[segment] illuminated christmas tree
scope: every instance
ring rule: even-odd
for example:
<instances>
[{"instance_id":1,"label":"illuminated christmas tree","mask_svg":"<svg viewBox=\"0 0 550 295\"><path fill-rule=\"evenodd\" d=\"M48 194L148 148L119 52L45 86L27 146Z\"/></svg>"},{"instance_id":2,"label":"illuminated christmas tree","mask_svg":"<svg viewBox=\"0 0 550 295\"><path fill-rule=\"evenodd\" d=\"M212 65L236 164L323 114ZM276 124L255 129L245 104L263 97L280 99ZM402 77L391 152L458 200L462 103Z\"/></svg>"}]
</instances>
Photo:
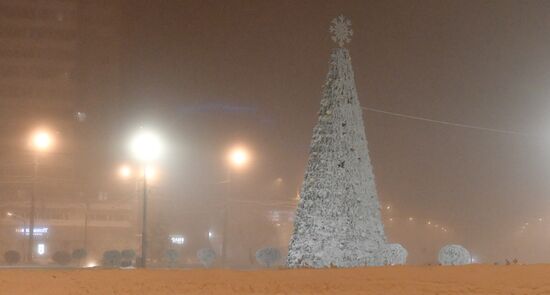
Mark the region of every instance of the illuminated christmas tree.
<instances>
[{"instance_id":1,"label":"illuminated christmas tree","mask_svg":"<svg viewBox=\"0 0 550 295\"><path fill-rule=\"evenodd\" d=\"M289 267L353 267L376 263L375 252L386 243L380 212L373 171L370 161L362 116L362 110L358 101L352 66L348 49L344 48L345 43L349 43L353 32L350 28L351 22L341 16L333 20L330 28L333 40L340 46L332 50L329 70L323 92L318 121L313 133L308 164L300 195L301 199L296 214L294 232L290 242L287 262Z\"/></svg>"}]
</instances>

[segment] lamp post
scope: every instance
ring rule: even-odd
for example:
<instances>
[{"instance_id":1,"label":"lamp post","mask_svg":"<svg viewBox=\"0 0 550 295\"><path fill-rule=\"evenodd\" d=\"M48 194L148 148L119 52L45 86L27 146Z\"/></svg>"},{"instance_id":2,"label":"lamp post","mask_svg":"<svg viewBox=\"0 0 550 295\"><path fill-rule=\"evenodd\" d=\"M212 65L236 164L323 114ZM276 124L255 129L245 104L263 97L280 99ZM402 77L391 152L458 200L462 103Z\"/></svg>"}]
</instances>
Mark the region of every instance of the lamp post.
<instances>
[{"instance_id":1,"label":"lamp post","mask_svg":"<svg viewBox=\"0 0 550 295\"><path fill-rule=\"evenodd\" d=\"M152 170L147 165L159 158L163 151L162 143L159 136L155 133L147 130L141 129L134 137L131 142L130 147L133 156L141 163L143 172L142 203L142 222L141 245L141 267L146 268L147 244L147 202L148 196L147 179ZM120 174L124 174L123 169Z\"/></svg>"},{"instance_id":2,"label":"lamp post","mask_svg":"<svg viewBox=\"0 0 550 295\"><path fill-rule=\"evenodd\" d=\"M33 168L32 183L30 201L29 233L27 255L27 259L28 263L32 263L33 259L34 236L35 218L35 200L39 159L40 154L46 152L50 149L53 144L53 140L52 136L49 132L42 130L38 130L31 135L31 146L34 152L33 157Z\"/></svg>"},{"instance_id":3,"label":"lamp post","mask_svg":"<svg viewBox=\"0 0 550 295\"><path fill-rule=\"evenodd\" d=\"M229 194L231 194L232 170L237 169L241 169L247 166L250 160L250 152L246 148L242 147L235 147L229 152L228 157L228 162L229 166L227 172L227 179L225 182L227 185L227 193L225 197L225 202L224 207L223 218L222 251L221 255L222 265L226 266L227 260L227 252L228 230L228 221L229 199Z\"/></svg>"}]
</instances>

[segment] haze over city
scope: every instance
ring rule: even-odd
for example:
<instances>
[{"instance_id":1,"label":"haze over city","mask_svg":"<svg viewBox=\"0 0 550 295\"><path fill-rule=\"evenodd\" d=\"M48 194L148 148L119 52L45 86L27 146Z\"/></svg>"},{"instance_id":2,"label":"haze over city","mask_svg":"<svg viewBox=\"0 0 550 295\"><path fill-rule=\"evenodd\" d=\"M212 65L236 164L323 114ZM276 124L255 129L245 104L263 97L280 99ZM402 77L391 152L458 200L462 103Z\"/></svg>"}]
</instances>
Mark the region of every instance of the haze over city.
<instances>
[{"instance_id":1,"label":"haze over city","mask_svg":"<svg viewBox=\"0 0 550 295\"><path fill-rule=\"evenodd\" d=\"M506 258L541 263L549 258L544 246L548 239L544 232L550 217L548 203L548 122L546 118L549 39L547 32L548 4L543 1L520 2L398 1L374 2L285 1L254 3L164 2L162 6L139 0L131 9L128 51L125 55L125 97L130 127L145 116L169 129L185 150L176 161L181 163L172 176L179 181L170 184L182 202L216 195L213 177L223 178L223 153L233 143L248 144L256 155L250 170L239 175L242 188L240 195L257 201L292 200L300 187L306 162L311 129L315 121L331 43L325 25L339 10L353 20L354 37L350 47L360 102L365 107L436 120L520 133L502 133L415 120L368 111L364 113L366 131L381 203L393 206L383 212L390 240L400 240L408 247L413 262L435 262L432 252L448 241L467 243L484 262L502 261ZM447 237L425 225L428 221L448 227ZM280 188L273 192L273 182L280 177L283 181ZM415 226L408 223L408 217L415 217ZM521 232L525 222L531 226ZM387 222L393 216L396 225Z\"/></svg>"},{"instance_id":2,"label":"haze over city","mask_svg":"<svg viewBox=\"0 0 550 295\"><path fill-rule=\"evenodd\" d=\"M257 270L261 268L362 268L350 272L349 278L371 275L398 281L438 266L472 264L481 271L478 279L442 266L442 278L458 277L472 284L482 277L489 290L507 276L495 275L500 266L518 265L517 272L540 273L522 264L548 264L550 236L550 118L550 2L539 0L462 1L452 0L329 1L325 0L281 1L115 0L0 0L0 256L0 268L143 269L127 279L141 281L149 269L223 268L233 270ZM291 286L285 274L253 272L246 279L272 280L278 276ZM178 273L167 271L166 284L181 278ZM395 267L402 272L392 272L390 266L403 264L423 267Z\"/></svg>"}]
</instances>

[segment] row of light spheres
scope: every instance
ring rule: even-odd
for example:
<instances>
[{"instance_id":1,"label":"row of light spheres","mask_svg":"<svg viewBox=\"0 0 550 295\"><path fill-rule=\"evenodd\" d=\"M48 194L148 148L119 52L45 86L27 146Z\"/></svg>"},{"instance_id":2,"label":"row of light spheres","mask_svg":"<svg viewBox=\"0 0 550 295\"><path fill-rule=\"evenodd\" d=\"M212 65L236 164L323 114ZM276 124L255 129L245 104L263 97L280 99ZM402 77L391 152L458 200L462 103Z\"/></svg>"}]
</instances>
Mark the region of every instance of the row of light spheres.
<instances>
[{"instance_id":1,"label":"row of light spheres","mask_svg":"<svg viewBox=\"0 0 550 295\"><path fill-rule=\"evenodd\" d=\"M432 226L437 229L439 229L443 232L447 232L449 230L444 226L440 225L437 223L433 222L429 219L425 221L425 224L430 227L432 227ZM409 222L415 222L416 220L417 219L411 216L405 219ZM392 209L391 205L388 205L384 206L384 210L385 208L388 212L389 211ZM392 222L396 219L393 217L389 217L387 221Z\"/></svg>"}]
</instances>

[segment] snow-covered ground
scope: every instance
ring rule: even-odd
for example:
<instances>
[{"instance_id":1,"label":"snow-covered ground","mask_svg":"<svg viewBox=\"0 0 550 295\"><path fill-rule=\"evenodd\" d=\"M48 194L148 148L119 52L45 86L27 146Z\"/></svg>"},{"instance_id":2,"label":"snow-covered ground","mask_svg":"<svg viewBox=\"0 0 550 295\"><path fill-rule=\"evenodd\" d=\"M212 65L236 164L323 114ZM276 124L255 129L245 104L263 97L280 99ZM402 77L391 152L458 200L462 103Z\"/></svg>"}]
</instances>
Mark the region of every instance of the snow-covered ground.
<instances>
[{"instance_id":1,"label":"snow-covered ground","mask_svg":"<svg viewBox=\"0 0 550 295\"><path fill-rule=\"evenodd\" d=\"M550 265L518 265L506 266L471 265L467 266L445 267L440 266L422 267L408 266L347 269L291 270L244 271L216 270L71 270L21 270L0 270L0 294L100 294L104 295L117 294L288 294L394 294L405 295L426 294L550 294Z\"/></svg>"}]
</instances>

